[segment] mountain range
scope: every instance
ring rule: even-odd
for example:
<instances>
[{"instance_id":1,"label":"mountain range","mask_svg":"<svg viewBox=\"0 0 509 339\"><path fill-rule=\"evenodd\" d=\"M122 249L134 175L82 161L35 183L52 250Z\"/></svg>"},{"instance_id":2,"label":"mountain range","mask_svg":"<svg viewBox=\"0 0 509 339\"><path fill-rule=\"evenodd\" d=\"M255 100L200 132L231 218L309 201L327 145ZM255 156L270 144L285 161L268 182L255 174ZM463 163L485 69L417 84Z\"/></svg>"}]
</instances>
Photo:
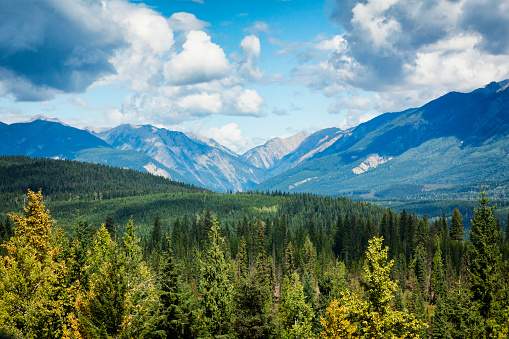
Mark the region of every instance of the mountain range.
<instances>
[{"instance_id":1,"label":"mountain range","mask_svg":"<svg viewBox=\"0 0 509 339\"><path fill-rule=\"evenodd\" d=\"M363 198L388 197L406 198L475 182L509 180L509 79L501 82L493 82L469 93L451 92L420 107L392 113L386 113L351 129L327 128L311 134L302 132L286 138L275 138L240 155L208 138L146 125L141 126L123 125L104 131L82 130L66 125L55 119L38 116L25 123L4 124L0 122L0 154L78 160L134 169L197 185L221 192L253 190L275 190L333 195L353 194Z\"/></svg>"}]
</instances>

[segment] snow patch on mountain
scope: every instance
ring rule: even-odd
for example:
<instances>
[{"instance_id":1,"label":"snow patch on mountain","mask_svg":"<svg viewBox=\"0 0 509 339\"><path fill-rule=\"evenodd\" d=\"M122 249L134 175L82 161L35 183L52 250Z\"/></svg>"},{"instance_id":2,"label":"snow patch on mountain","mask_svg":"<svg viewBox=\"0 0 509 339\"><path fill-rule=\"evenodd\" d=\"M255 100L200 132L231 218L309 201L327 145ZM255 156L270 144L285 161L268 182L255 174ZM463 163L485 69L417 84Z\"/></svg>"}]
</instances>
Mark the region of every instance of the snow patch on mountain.
<instances>
[{"instance_id":1,"label":"snow patch on mountain","mask_svg":"<svg viewBox=\"0 0 509 339\"><path fill-rule=\"evenodd\" d=\"M366 172L367 171L371 168L375 168L380 165L385 163L393 159L392 157L381 157L377 154L374 154L370 156L363 162L358 166L352 169L353 173L358 174L356 175L361 174Z\"/></svg>"}]
</instances>

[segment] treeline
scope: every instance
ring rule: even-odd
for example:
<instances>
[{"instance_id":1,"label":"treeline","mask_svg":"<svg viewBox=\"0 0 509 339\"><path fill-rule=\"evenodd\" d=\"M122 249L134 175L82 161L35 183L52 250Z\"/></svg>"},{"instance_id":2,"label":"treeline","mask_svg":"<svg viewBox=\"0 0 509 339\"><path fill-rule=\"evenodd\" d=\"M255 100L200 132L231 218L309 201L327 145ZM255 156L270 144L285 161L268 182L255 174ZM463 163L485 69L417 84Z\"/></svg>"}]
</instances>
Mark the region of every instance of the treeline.
<instances>
[{"instance_id":1,"label":"treeline","mask_svg":"<svg viewBox=\"0 0 509 339\"><path fill-rule=\"evenodd\" d=\"M367 204L352 203L350 210L342 199L320 199L310 195L298 195L282 209L289 214L273 214L269 218L248 217L232 222L224 221L212 210L176 219L168 226L157 214L148 235L140 235L132 219L121 227L110 215L98 230L79 219L68 234L53 226L53 220L43 203L42 194L29 191L26 212L0 224L3 258L0 264L0 328L3 335L13 338L324 338L503 338L509 336L509 236L503 232L502 223L495 218L494 209L483 193L474 212L469 240L465 240L463 220L459 209L453 213L450 224L446 215L434 222L406 212L398 213L388 209L377 219ZM365 207L366 217L360 212Z\"/></svg>"}]
</instances>

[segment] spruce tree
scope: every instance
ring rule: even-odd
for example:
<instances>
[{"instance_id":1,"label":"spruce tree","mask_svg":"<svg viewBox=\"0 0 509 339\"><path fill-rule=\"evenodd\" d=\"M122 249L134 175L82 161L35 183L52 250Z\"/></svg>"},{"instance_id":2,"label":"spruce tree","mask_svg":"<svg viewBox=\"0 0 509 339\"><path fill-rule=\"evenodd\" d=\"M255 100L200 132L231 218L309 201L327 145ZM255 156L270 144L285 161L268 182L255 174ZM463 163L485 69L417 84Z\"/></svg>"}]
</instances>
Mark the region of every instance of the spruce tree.
<instances>
[{"instance_id":1,"label":"spruce tree","mask_svg":"<svg viewBox=\"0 0 509 339\"><path fill-rule=\"evenodd\" d=\"M233 326L235 334L240 338L271 338L275 336L275 321L273 312L271 306L271 292L269 286L260 281L255 275L252 274L242 279L235 291L235 321Z\"/></svg>"},{"instance_id":2,"label":"spruce tree","mask_svg":"<svg viewBox=\"0 0 509 339\"><path fill-rule=\"evenodd\" d=\"M302 284L301 284L298 273L294 272L292 274L284 277L281 300L279 311L282 327L283 334L282 335L283 338L314 338L314 334L312 330L312 323L314 316L314 312L311 306L306 302Z\"/></svg>"},{"instance_id":3,"label":"spruce tree","mask_svg":"<svg viewBox=\"0 0 509 339\"><path fill-rule=\"evenodd\" d=\"M464 232L464 228L462 216L459 210L460 209L454 209L451 222L450 231L451 240L460 241L464 240L463 239Z\"/></svg>"},{"instance_id":4,"label":"spruce tree","mask_svg":"<svg viewBox=\"0 0 509 339\"><path fill-rule=\"evenodd\" d=\"M112 238L112 239L116 239L116 227L114 219L109 214L106 218L105 223L105 225L104 223L106 229Z\"/></svg>"},{"instance_id":5,"label":"spruce tree","mask_svg":"<svg viewBox=\"0 0 509 339\"><path fill-rule=\"evenodd\" d=\"M501 277L500 273L502 256L501 255L498 241L500 237L494 214L495 206L489 206L490 202L483 191L479 200L480 208L474 207L474 216L471 221L472 227L470 231L470 238L471 242L468 251L470 259L470 268L469 266L471 284L472 298L478 305L480 314L483 319L486 339L493 333L493 321L494 313L498 305L499 299L498 293L501 286Z\"/></svg>"},{"instance_id":6,"label":"spruce tree","mask_svg":"<svg viewBox=\"0 0 509 339\"><path fill-rule=\"evenodd\" d=\"M209 232L209 249L201 266L203 278L200 283L202 314L200 318L202 322L204 334L212 336L225 335L230 332L232 321L233 291L233 285L229 277L229 265L222 250L222 247L224 239L220 237L218 232L219 228L218 222L214 221Z\"/></svg>"},{"instance_id":7,"label":"spruce tree","mask_svg":"<svg viewBox=\"0 0 509 339\"><path fill-rule=\"evenodd\" d=\"M445 297L446 290L444 269L442 259L442 254L441 250L439 246L433 258L432 266L431 281L431 286L433 290L434 296L436 300L436 298Z\"/></svg>"},{"instance_id":8,"label":"spruce tree","mask_svg":"<svg viewBox=\"0 0 509 339\"><path fill-rule=\"evenodd\" d=\"M27 190L28 206L24 207L24 215L9 215L15 224L14 235L10 240L2 245L7 250L8 254L0 260L0 327L20 335L24 338L59 338L62 334L63 326L66 321L65 310L70 308L68 296L69 292L64 278L67 274L67 268L64 263L59 260L61 248L52 242L55 233L53 227L54 220L44 205L41 191L35 192Z\"/></svg>"},{"instance_id":9,"label":"spruce tree","mask_svg":"<svg viewBox=\"0 0 509 339\"><path fill-rule=\"evenodd\" d=\"M159 317L156 323L154 331L157 333L157 337L168 338L192 338L196 335L193 331L193 324L196 318L191 296L182 290L182 284L179 277L177 268L173 260L171 249L163 255L164 263L161 270L160 283L159 312Z\"/></svg>"}]
</instances>

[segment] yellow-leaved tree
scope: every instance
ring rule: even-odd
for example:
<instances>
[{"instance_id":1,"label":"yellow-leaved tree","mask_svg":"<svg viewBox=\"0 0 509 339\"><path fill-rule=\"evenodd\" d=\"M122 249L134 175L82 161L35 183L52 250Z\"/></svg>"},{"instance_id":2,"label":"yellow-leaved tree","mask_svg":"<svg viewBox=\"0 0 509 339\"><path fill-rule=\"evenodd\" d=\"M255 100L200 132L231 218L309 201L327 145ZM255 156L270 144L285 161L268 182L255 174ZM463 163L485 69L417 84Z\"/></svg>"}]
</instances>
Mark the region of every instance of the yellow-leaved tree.
<instances>
[{"instance_id":1,"label":"yellow-leaved tree","mask_svg":"<svg viewBox=\"0 0 509 339\"><path fill-rule=\"evenodd\" d=\"M340 338L419 338L419 331L428 325L416 319L412 313L395 310L391 304L397 284L390 279L390 271L394 261L387 261L388 247L382 249L383 238L374 237L370 240L366 254L366 260L363 267L364 271L363 277L364 297L352 292L343 293L341 300L331 302L322 321L325 331L322 332L322 336L327 339Z\"/></svg>"},{"instance_id":2,"label":"yellow-leaved tree","mask_svg":"<svg viewBox=\"0 0 509 339\"><path fill-rule=\"evenodd\" d=\"M53 221L48 210L45 208L41 191L35 192L27 190L28 206L24 207L25 215L9 215L15 224L15 234L8 242L2 245L7 249L8 255L0 259L0 327L10 332L20 335L24 338L61 338L65 322L65 309L70 306L69 296L65 282L66 270L65 260L61 259L58 241L59 234L52 229Z\"/></svg>"}]
</instances>

